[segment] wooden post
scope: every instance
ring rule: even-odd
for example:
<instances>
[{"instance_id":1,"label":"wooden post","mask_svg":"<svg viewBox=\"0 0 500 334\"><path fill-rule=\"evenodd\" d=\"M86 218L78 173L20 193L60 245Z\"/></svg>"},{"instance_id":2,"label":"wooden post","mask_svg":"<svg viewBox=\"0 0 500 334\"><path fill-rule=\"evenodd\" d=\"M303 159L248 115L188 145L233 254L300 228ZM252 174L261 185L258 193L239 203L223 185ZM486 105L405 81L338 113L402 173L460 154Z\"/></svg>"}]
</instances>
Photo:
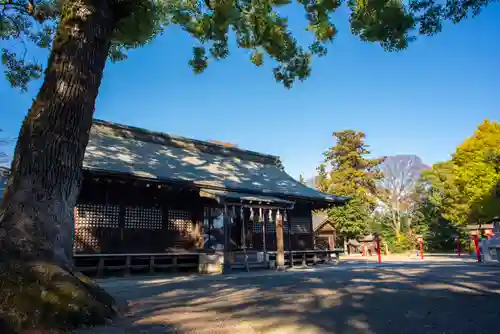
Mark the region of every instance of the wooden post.
<instances>
[{"instance_id":1,"label":"wooden post","mask_svg":"<svg viewBox=\"0 0 500 334\"><path fill-rule=\"evenodd\" d=\"M243 216L243 212L244 211L240 210L241 214L240 216L241 230L241 247L242 249L246 249L246 242L247 244L246 235L246 230L245 221Z\"/></svg>"},{"instance_id":2,"label":"wooden post","mask_svg":"<svg viewBox=\"0 0 500 334\"><path fill-rule=\"evenodd\" d=\"M246 226L244 216L243 208L241 205L240 210L240 219L242 227L242 246L244 254L244 262L246 271L249 272L248 255L246 251L246 246L247 248L246 241Z\"/></svg>"},{"instance_id":3,"label":"wooden post","mask_svg":"<svg viewBox=\"0 0 500 334\"><path fill-rule=\"evenodd\" d=\"M291 213L286 210L284 210L284 216L283 214L284 220L286 216L286 220L288 224L288 249L289 253L288 255L289 267L293 267L293 258L292 239L292 220Z\"/></svg>"},{"instance_id":4,"label":"wooden post","mask_svg":"<svg viewBox=\"0 0 500 334\"><path fill-rule=\"evenodd\" d=\"M98 277L102 277L104 273L104 257L100 257L99 260L97 270L97 275Z\"/></svg>"},{"instance_id":5,"label":"wooden post","mask_svg":"<svg viewBox=\"0 0 500 334\"><path fill-rule=\"evenodd\" d=\"M175 254L172 258L172 267L174 272L177 272L179 269L178 258Z\"/></svg>"},{"instance_id":6,"label":"wooden post","mask_svg":"<svg viewBox=\"0 0 500 334\"><path fill-rule=\"evenodd\" d=\"M227 207L228 206L224 205L223 216L223 221L224 243L224 256L223 273L227 273L231 270L230 243L229 227L228 223L227 214Z\"/></svg>"},{"instance_id":7,"label":"wooden post","mask_svg":"<svg viewBox=\"0 0 500 334\"><path fill-rule=\"evenodd\" d=\"M278 209L276 217L276 244L277 248L276 261L276 267L279 269L283 269L285 263L284 260L284 250L283 229L283 220Z\"/></svg>"},{"instance_id":8,"label":"wooden post","mask_svg":"<svg viewBox=\"0 0 500 334\"><path fill-rule=\"evenodd\" d=\"M266 224L265 213L263 218L260 214L259 216L259 220L262 219L262 221L260 222L262 225L262 230L263 246L263 250L264 262L266 265L267 268L268 266L267 256L266 243L266 230L265 226ZM253 208L250 208L250 210L253 210ZM255 217L254 219L254 224L255 222ZM263 209L258 209L261 210Z\"/></svg>"},{"instance_id":9,"label":"wooden post","mask_svg":"<svg viewBox=\"0 0 500 334\"><path fill-rule=\"evenodd\" d=\"M204 249L204 222L205 214L203 205L198 202L192 214L192 225L193 229L192 229L190 238L194 243L197 249Z\"/></svg>"},{"instance_id":10,"label":"wooden post","mask_svg":"<svg viewBox=\"0 0 500 334\"><path fill-rule=\"evenodd\" d=\"M149 261L149 272L150 274L154 274L155 264L155 256L150 256Z\"/></svg>"},{"instance_id":11,"label":"wooden post","mask_svg":"<svg viewBox=\"0 0 500 334\"><path fill-rule=\"evenodd\" d=\"M420 251L420 256L423 261L424 258L423 242L423 238L419 237L418 239Z\"/></svg>"},{"instance_id":12,"label":"wooden post","mask_svg":"<svg viewBox=\"0 0 500 334\"><path fill-rule=\"evenodd\" d=\"M474 244L476 253L477 261L477 262L481 262L481 256L479 246L479 241L477 233L475 236L474 234Z\"/></svg>"},{"instance_id":13,"label":"wooden post","mask_svg":"<svg viewBox=\"0 0 500 334\"><path fill-rule=\"evenodd\" d=\"M130 276L131 274L131 257L132 256L128 255L126 257L125 274L123 275L127 276Z\"/></svg>"},{"instance_id":14,"label":"wooden post","mask_svg":"<svg viewBox=\"0 0 500 334\"><path fill-rule=\"evenodd\" d=\"M381 260L381 252L380 243L381 239L379 234L377 232L376 236L377 250L378 261L379 263L383 262Z\"/></svg>"}]
</instances>

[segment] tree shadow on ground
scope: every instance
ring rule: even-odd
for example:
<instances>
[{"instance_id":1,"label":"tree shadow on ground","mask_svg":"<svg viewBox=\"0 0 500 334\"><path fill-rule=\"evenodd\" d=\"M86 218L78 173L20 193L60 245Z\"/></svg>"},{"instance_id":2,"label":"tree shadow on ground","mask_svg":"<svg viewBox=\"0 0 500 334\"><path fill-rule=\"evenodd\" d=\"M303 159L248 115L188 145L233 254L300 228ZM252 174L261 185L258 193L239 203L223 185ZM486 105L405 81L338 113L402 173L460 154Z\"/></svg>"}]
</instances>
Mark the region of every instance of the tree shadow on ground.
<instances>
[{"instance_id":1,"label":"tree shadow on ground","mask_svg":"<svg viewBox=\"0 0 500 334\"><path fill-rule=\"evenodd\" d=\"M349 270L333 270L317 272L285 273L254 275L245 275L238 277L212 277L183 280L131 281L108 288L116 297L129 300L129 311L119 325L122 333L185 333L193 332L228 333L404 333L494 333L500 314L500 268L488 268L472 264L430 264L425 266L415 265L396 268L361 268Z\"/></svg>"}]
</instances>

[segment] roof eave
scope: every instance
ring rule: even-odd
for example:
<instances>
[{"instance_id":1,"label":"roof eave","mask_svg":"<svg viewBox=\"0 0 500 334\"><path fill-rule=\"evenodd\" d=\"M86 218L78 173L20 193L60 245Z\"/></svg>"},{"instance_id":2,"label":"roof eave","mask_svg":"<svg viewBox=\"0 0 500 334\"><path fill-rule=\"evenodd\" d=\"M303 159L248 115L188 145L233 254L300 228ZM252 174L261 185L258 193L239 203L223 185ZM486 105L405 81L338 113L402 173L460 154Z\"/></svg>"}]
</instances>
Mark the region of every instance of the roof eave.
<instances>
[{"instance_id":1,"label":"roof eave","mask_svg":"<svg viewBox=\"0 0 500 334\"><path fill-rule=\"evenodd\" d=\"M334 196L331 198L314 198L312 199L318 202L322 202L327 205L344 205L351 200L351 198L342 196Z\"/></svg>"},{"instance_id":2,"label":"roof eave","mask_svg":"<svg viewBox=\"0 0 500 334\"><path fill-rule=\"evenodd\" d=\"M321 223L316 226L313 230L315 231L313 232L316 232L323 228L328 222L328 224L330 223L328 217L329 216L325 217Z\"/></svg>"},{"instance_id":3,"label":"roof eave","mask_svg":"<svg viewBox=\"0 0 500 334\"><path fill-rule=\"evenodd\" d=\"M236 188L232 188L210 185L198 184L191 181L171 179L153 178L139 175L132 173L126 173L100 169L83 167L83 170L91 173L102 174L140 179L149 182L170 183L182 185L189 185L196 189L207 188L217 190L228 191L242 193L261 195L265 196L284 197L292 199L306 201L314 203L316 209L328 208L333 205L345 205L350 198L339 196L335 196L331 198L309 197L292 194L264 192L260 192L250 189Z\"/></svg>"}]
</instances>

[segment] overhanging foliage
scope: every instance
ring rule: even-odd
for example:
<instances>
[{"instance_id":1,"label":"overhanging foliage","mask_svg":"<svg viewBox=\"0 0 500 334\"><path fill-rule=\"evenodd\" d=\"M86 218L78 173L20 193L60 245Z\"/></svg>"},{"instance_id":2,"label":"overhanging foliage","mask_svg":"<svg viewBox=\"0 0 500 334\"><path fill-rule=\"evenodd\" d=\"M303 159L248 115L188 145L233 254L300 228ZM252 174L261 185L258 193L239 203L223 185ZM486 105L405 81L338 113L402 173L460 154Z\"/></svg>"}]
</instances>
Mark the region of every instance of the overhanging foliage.
<instances>
[{"instance_id":1,"label":"overhanging foliage","mask_svg":"<svg viewBox=\"0 0 500 334\"><path fill-rule=\"evenodd\" d=\"M262 66L267 54L276 64L273 70L275 79L288 88L297 80L305 80L311 74L311 57L316 56L325 56L327 47L337 34L337 30L330 16L344 4L350 11L351 32L363 41L379 43L387 51L404 50L419 35L432 35L441 31L444 19L456 23L468 16L477 15L490 1L481 0L463 1L449 0L442 4L427 0L413 0L406 4L398 0L300 0L293 2L289 0L101 0L112 2L118 20L110 51L110 60L117 61L126 59L128 50L144 45L163 32L169 24L179 25L197 41L189 64L195 73L203 73L211 60L221 60L229 55L229 36L234 33L238 47L250 50L250 61L257 66ZM50 49L60 16L69 14L76 3L89 0L0 0L0 38L2 42L2 61L7 79L11 85L25 91L30 81L41 77L43 71L40 60L32 60L28 57L30 44L40 48ZM279 14L279 8L291 5L303 7L307 23L306 29L313 34L315 40L308 46L299 45L289 28L287 18Z\"/></svg>"}]
</instances>

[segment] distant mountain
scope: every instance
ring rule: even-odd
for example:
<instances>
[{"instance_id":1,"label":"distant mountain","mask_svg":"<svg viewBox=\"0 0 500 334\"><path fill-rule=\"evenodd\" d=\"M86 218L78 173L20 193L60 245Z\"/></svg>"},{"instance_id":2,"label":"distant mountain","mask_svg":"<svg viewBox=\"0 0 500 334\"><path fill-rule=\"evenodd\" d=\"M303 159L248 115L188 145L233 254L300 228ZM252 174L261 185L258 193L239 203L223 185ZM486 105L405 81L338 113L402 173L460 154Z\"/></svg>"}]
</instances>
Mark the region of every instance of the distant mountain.
<instances>
[{"instance_id":1,"label":"distant mountain","mask_svg":"<svg viewBox=\"0 0 500 334\"><path fill-rule=\"evenodd\" d=\"M419 156L415 155L408 155L400 154L402 155L387 156L384 162L381 167L385 174L389 174L389 170L400 175L401 173L405 173L405 178L408 178L412 180L417 180L420 176L423 171L431 169L430 166L425 164ZM312 188L316 188L318 176L314 176L305 179L306 185Z\"/></svg>"},{"instance_id":2,"label":"distant mountain","mask_svg":"<svg viewBox=\"0 0 500 334\"><path fill-rule=\"evenodd\" d=\"M417 180L420 176L423 171L431 169L431 167L423 163L422 159L416 155L405 155L401 155L387 156L384 162L382 163L381 168L387 178L388 177L404 178L413 180Z\"/></svg>"}]
</instances>

